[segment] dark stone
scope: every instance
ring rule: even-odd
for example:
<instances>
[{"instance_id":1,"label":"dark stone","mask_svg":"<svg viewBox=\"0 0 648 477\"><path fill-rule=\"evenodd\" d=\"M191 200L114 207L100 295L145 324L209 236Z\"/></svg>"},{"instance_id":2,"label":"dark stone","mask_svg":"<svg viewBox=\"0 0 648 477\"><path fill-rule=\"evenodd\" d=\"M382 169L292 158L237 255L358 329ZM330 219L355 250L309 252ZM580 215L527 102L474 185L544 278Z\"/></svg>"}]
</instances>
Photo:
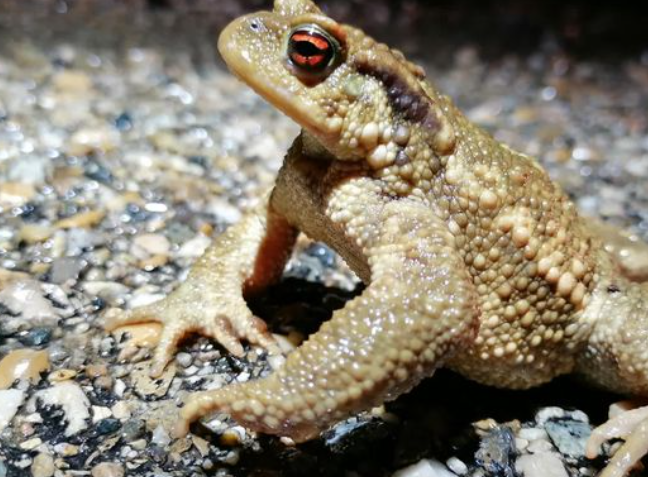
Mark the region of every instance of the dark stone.
<instances>
[{"instance_id":1,"label":"dark stone","mask_svg":"<svg viewBox=\"0 0 648 477\"><path fill-rule=\"evenodd\" d=\"M309 256L317 258L324 267L333 267L335 264L335 253L327 245L320 243L314 243L309 245L305 252Z\"/></svg>"},{"instance_id":2,"label":"dark stone","mask_svg":"<svg viewBox=\"0 0 648 477\"><path fill-rule=\"evenodd\" d=\"M127 442L131 442L141 438L145 431L145 422L140 419L128 419L123 425L121 429L121 437Z\"/></svg>"},{"instance_id":3,"label":"dark stone","mask_svg":"<svg viewBox=\"0 0 648 477\"><path fill-rule=\"evenodd\" d=\"M96 430L97 434L102 435L112 434L113 433L120 429L121 425L120 420L113 418L107 418L102 420L97 423Z\"/></svg>"},{"instance_id":4,"label":"dark stone","mask_svg":"<svg viewBox=\"0 0 648 477\"><path fill-rule=\"evenodd\" d=\"M510 428L503 426L492 430L485 435L482 440L479 448L475 455L476 463L485 469L488 473L494 477L518 477L515 468L516 450L514 434Z\"/></svg>"},{"instance_id":5,"label":"dark stone","mask_svg":"<svg viewBox=\"0 0 648 477\"><path fill-rule=\"evenodd\" d=\"M86 177L106 185L110 185L114 181L114 177L110 170L104 166L94 161L90 161L86 164L84 173Z\"/></svg>"},{"instance_id":6,"label":"dark stone","mask_svg":"<svg viewBox=\"0 0 648 477\"><path fill-rule=\"evenodd\" d=\"M47 328L35 328L28 331L23 334L18 336L18 339L23 345L31 347L38 347L43 346L49 343L52 337L52 330Z\"/></svg>"},{"instance_id":7,"label":"dark stone","mask_svg":"<svg viewBox=\"0 0 648 477\"><path fill-rule=\"evenodd\" d=\"M133 126L133 120L131 116L128 112L124 112L118 116L115 120L115 126L118 130L123 132L131 130Z\"/></svg>"}]
</instances>

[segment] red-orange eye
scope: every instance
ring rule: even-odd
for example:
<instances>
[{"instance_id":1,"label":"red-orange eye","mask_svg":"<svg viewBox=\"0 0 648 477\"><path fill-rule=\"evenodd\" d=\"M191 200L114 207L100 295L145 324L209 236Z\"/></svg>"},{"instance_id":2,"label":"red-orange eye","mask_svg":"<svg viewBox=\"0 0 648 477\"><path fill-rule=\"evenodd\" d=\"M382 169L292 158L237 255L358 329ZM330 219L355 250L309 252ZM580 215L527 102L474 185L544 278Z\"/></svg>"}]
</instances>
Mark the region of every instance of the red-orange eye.
<instances>
[{"instance_id":1,"label":"red-orange eye","mask_svg":"<svg viewBox=\"0 0 648 477\"><path fill-rule=\"evenodd\" d=\"M297 68L298 72L304 73L309 75L313 74L318 76L329 71L329 68L335 64L340 50L339 43L331 35L315 24L309 25L301 25L293 29L290 34L287 47L287 52L288 58L292 66Z\"/></svg>"}]
</instances>

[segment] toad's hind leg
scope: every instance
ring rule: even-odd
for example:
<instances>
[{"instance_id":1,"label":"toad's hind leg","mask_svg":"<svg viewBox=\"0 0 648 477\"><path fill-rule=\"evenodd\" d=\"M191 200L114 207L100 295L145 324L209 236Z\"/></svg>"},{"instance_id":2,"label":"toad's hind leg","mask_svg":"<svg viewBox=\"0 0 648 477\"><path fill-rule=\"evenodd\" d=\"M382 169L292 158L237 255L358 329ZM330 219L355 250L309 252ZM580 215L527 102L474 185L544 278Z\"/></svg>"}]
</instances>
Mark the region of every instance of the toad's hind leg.
<instances>
[{"instance_id":1,"label":"toad's hind leg","mask_svg":"<svg viewBox=\"0 0 648 477\"><path fill-rule=\"evenodd\" d=\"M180 434L186 432L189 423L211 412L219 411L230 415L240 423L253 430L290 437L297 441L308 440L338 420L396 397L430 374L458 345L473 340L477 327L477 301L475 292L461 259L453 247L453 238L439 219L421 205L392 203L379 207L375 216L370 216L374 208L369 203L364 209L365 218L356 216L355 226L367 228L359 233L367 239L363 246L371 271L372 280L363 293L334 314L333 318L288 357L283 367L269 377L191 396L181 412Z\"/></svg>"}]
</instances>

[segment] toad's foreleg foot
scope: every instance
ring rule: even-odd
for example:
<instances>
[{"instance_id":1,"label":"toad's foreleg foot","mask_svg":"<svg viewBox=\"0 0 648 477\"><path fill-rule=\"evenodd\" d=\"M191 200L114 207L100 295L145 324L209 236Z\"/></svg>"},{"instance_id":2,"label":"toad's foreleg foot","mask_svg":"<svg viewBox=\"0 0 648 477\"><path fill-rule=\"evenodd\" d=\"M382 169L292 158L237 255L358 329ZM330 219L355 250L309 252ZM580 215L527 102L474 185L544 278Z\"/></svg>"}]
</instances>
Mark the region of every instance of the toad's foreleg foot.
<instances>
[{"instance_id":1,"label":"toad's foreleg foot","mask_svg":"<svg viewBox=\"0 0 648 477\"><path fill-rule=\"evenodd\" d=\"M104 327L110 331L125 325L150 322L160 322L163 326L161 338L155 350L151 372L153 376L161 375L174 353L179 342L185 337L193 333L197 333L212 338L234 355L239 356L243 354L242 340L263 347L273 354L279 354L279 348L267 329L266 324L250 312L241 296L238 301L235 296L223 297L203 294L196 296L197 290L191 290L191 284L185 284L165 299L146 306L127 311L113 309L106 315Z\"/></svg>"},{"instance_id":2,"label":"toad's foreleg foot","mask_svg":"<svg viewBox=\"0 0 648 477\"><path fill-rule=\"evenodd\" d=\"M163 325L161 340L156 349L151 374L158 377L171 358L180 340L188 334L197 333L213 338L234 355L243 355L242 340L261 346L276 355L280 352L277 344L267 330L266 324L250 312L243 295L263 289L279 277L296 238L296 230L264 204L257 210L250 213L220 236L193 267L186 281L165 299L147 306L127 311L113 310L105 318L105 329L112 330L124 325L157 321Z\"/></svg>"}]
</instances>

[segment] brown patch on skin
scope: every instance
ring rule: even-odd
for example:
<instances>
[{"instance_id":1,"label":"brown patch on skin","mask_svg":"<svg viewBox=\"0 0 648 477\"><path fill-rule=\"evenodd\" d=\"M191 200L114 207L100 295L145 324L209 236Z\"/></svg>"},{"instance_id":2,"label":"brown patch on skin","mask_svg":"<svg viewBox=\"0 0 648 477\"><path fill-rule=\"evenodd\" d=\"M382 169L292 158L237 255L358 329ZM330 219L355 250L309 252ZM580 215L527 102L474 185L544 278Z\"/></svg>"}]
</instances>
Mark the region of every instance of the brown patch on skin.
<instances>
[{"instance_id":1,"label":"brown patch on skin","mask_svg":"<svg viewBox=\"0 0 648 477\"><path fill-rule=\"evenodd\" d=\"M393 109L402 114L407 120L421 125L432 133L436 133L441 128L432 102L422 89L405 68L390 52L384 51L377 52L359 52L353 58L354 64L359 73L374 77L383 83Z\"/></svg>"}]
</instances>

